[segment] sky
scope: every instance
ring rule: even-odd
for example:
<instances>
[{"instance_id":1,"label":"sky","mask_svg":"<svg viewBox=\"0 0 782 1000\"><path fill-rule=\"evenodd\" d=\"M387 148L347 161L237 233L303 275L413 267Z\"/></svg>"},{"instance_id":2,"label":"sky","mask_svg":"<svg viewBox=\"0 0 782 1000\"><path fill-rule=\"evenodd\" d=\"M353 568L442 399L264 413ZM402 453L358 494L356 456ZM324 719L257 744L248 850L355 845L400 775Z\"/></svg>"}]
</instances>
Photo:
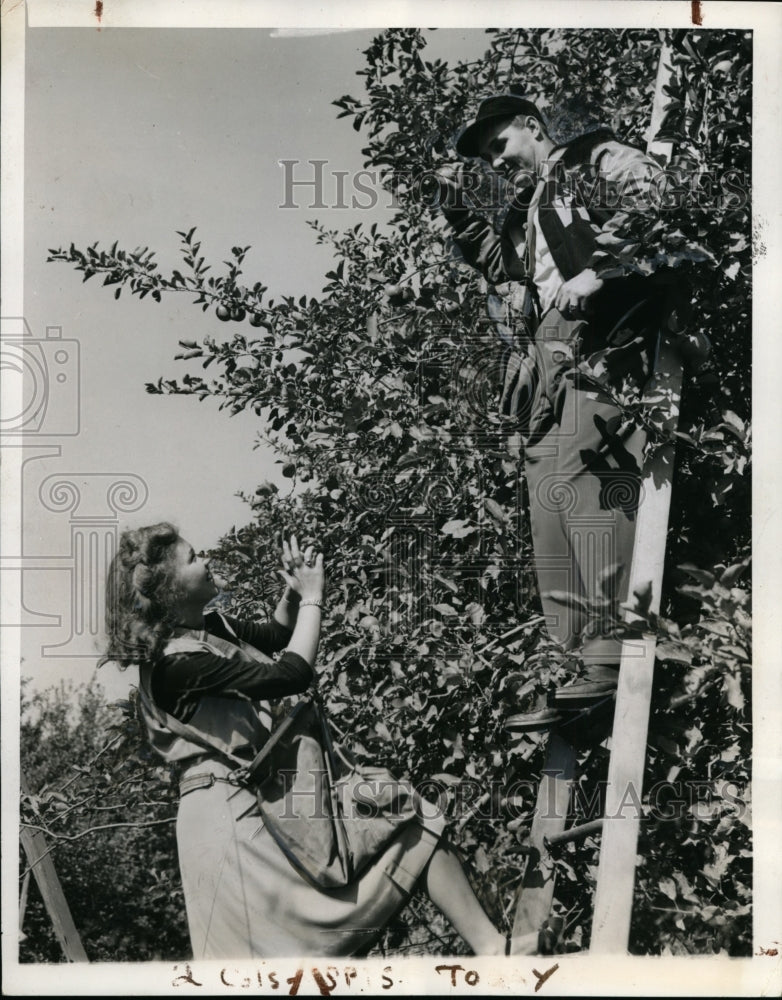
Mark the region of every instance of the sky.
<instances>
[{"instance_id":1,"label":"sky","mask_svg":"<svg viewBox=\"0 0 782 1000\"><path fill-rule=\"evenodd\" d=\"M185 296L167 296L160 305L124 294L117 302L96 276L87 284L69 264L45 262L49 249L94 243L156 249L161 269L177 265L178 231L197 226L205 257L219 266L233 245L253 246L245 261L245 279L269 285L269 296L319 294L333 261L329 247L318 246L307 220L318 219L332 229L389 221L392 211L380 189L377 207L368 210L339 208L333 170L361 170L363 137L330 103L342 94L363 95L362 54L378 30L313 34L267 29L29 28L26 45L24 315L35 340L45 340L48 327L60 327L62 340L79 343L79 399L57 398L78 433L65 436L39 434L34 443L60 446L57 455L30 446L22 487L24 499L24 599L31 627L25 630L27 657L36 686L92 676L99 641L49 649L68 639L77 573L69 560L74 517L99 517L103 495L90 504L86 496L107 487L109 473L132 484L137 507L120 515L118 528L171 519L197 548L210 548L230 528L248 523L251 510L235 495L269 479L290 489L268 447L255 447L263 423L251 412L230 417L211 400L200 403L193 397L148 395L145 382L201 371L197 362L174 362L179 338L228 340L235 332L253 333L248 324L220 323L212 310L204 314ZM452 59L479 57L488 47L484 31L430 31L431 56ZM78 483L84 498L76 511L41 502L41 486L66 473ZM324 209L312 209L312 187L297 187L293 198L301 207L285 209L285 170L301 181L315 176L309 160L324 160ZM103 589L102 572L88 586ZM100 676L111 686L114 682L105 667ZM59 615L61 625L39 618ZM285 169L281 160L300 161Z\"/></svg>"}]
</instances>

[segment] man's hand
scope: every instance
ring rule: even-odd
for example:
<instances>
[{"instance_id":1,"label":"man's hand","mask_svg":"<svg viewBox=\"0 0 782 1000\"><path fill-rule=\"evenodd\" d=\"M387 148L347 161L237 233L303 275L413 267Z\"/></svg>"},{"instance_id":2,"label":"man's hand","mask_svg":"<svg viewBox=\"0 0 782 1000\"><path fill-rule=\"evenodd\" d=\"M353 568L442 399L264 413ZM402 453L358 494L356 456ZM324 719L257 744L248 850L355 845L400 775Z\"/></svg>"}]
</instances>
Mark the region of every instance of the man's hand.
<instances>
[{"instance_id":1,"label":"man's hand","mask_svg":"<svg viewBox=\"0 0 782 1000\"><path fill-rule=\"evenodd\" d=\"M590 298L604 286L604 280L598 277L592 269L585 269L563 284L558 293L554 304L565 317L579 312L583 313L588 311Z\"/></svg>"}]
</instances>

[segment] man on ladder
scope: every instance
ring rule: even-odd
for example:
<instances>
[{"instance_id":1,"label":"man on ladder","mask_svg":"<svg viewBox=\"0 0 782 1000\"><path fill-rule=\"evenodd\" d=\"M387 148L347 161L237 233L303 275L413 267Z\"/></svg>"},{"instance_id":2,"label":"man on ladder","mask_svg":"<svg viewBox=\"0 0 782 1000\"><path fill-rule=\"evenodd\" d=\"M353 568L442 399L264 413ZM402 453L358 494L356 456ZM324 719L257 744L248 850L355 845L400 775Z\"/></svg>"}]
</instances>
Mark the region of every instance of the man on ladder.
<instances>
[{"instance_id":1,"label":"man on ladder","mask_svg":"<svg viewBox=\"0 0 782 1000\"><path fill-rule=\"evenodd\" d=\"M450 165L439 170L441 207L465 261L480 270L490 285L490 311L498 312L496 286L513 289L501 319L516 341L507 349L502 407L522 436L537 584L550 635L566 650L578 649L584 673L572 684L550 691L547 706L511 721L515 730L553 729L538 809L545 803L548 819L533 826L530 857L514 929L517 951L534 953L551 907L554 881L540 864L544 840L563 832L576 757L568 721L614 698L623 643L590 618L590 609L626 602L643 486L646 431L616 400L640 400L654 370L662 331L676 329L676 312L688 299L670 266L660 267L655 252L639 248L638 234L654 217L660 164L636 147L618 141L608 129L595 129L565 144L555 145L538 106L513 93L484 99L475 120L461 133L456 148L463 157L480 157L510 182L515 193L500 234L467 203L460 168Z\"/></svg>"}]
</instances>

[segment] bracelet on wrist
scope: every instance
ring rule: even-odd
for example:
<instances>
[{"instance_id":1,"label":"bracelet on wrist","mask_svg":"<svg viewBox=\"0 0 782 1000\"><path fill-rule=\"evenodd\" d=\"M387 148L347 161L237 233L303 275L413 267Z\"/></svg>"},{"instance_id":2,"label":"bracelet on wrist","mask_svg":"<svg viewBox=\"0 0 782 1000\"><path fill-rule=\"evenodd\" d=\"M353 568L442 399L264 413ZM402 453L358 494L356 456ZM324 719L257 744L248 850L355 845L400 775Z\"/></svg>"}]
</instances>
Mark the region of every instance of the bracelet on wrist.
<instances>
[{"instance_id":1,"label":"bracelet on wrist","mask_svg":"<svg viewBox=\"0 0 782 1000\"><path fill-rule=\"evenodd\" d=\"M322 602L320 598L309 599L301 600L299 607L314 606L320 608L322 607Z\"/></svg>"}]
</instances>

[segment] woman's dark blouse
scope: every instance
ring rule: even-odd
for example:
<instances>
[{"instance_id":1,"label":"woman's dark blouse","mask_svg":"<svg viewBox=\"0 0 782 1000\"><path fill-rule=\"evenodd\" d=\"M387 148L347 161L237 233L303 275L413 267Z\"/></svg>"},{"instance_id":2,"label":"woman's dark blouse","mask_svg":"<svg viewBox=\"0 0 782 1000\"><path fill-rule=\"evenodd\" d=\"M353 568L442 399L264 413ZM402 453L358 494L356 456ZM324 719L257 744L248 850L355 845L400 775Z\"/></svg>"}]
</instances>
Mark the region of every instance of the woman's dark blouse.
<instances>
[{"instance_id":1,"label":"woman's dark blouse","mask_svg":"<svg viewBox=\"0 0 782 1000\"><path fill-rule=\"evenodd\" d=\"M205 615L205 626L208 633L231 643L236 649L235 654L217 656L207 650L180 652L164 656L154 665L151 682L153 698L161 708L183 721L187 721L193 714L202 697L239 698L252 701L279 698L306 690L314 676L308 662L296 653L286 652L273 662L265 663L247 659L217 613ZM275 620L263 624L243 622L224 616L238 638L268 655L285 648L293 632Z\"/></svg>"}]
</instances>

